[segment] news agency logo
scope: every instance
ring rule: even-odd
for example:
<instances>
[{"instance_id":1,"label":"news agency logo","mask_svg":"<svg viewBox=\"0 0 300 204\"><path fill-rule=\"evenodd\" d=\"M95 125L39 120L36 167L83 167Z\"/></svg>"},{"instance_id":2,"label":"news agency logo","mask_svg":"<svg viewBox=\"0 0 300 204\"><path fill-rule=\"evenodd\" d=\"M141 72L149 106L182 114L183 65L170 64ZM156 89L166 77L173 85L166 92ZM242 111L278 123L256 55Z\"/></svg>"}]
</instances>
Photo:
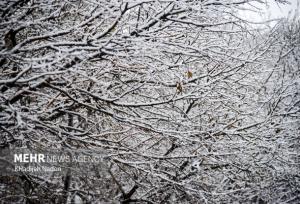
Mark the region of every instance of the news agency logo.
<instances>
[{"instance_id":1,"label":"news agency logo","mask_svg":"<svg viewBox=\"0 0 300 204\"><path fill-rule=\"evenodd\" d=\"M47 166L46 164L47 160L45 154L40 154L24 153L20 153L18 154L14 154L14 163L16 163L14 170L16 172L31 172L29 173L38 172L58 172L62 171L61 167L49 166L49 162ZM44 165L39 165L40 163L44 163Z\"/></svg>"},{"instance_id":2,"label":"news agency logo","mask_svg":"<svg viewBox=\"0 0 300 204\"><path fill-rule=\"evenodd\" d=\"M14 163L73 163L71 162L78 163L99 163L103 160L102 156L97 156L79 155L70 156L68 155L52 155L44 154L38 153L40 154L26 153L22 153L16 154L15 152L14 157Z\"/></svg>"},{"instance_id":3,"label":"news agency logo","mask_svg":"<svg viewBox=\"0 0 300 204\"><path fill-rule=\"evenodd\" d=\"M41 149L0 149L0 175L13 175L21 173L28 172L32 173L35 175L42 175L48 172L55 172L63 174L65 173L70 169L75 169L77 174L82 174L82 172L93 172L96 167L100 171L106 169L105 161L107 153L102 152L92 153L86 150L66 151L62 151L54 149L49 149L45 150Z\"/></svg>"},{"instance_id":4,"label":"news agency logo","mask_svg":"<svg viewBox=\"0 0 300 204\"><path fill-rule=\"evenodd\" d=\"M16 163L20 162L21 163L45 163L45 155L43 154L32 154L27 153L23 154L14 154L14 162Z\"/></svg>"}]
</instances>

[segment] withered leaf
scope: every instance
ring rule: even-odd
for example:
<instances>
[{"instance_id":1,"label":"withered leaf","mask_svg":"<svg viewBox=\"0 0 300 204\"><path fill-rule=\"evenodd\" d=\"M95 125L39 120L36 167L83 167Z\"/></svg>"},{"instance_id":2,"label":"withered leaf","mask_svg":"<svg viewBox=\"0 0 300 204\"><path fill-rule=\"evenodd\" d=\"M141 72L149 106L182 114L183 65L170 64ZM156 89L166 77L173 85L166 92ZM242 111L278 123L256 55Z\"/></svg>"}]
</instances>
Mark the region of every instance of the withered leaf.
<instances>
[{"instance_id":1,"label":"withered leaf","mask_svg":"<svg viewBox=\"0 0 300 204\"><path fill-rule=\"evenodd\" d=\"M180 93L181 93L183 89L181 84L182 83L178 82L177 81L176 88L179 94Z\"/></svg>"},{"instance_id":2,"label":"withered leaf","mask_svg":"<svg viewBox=\"0 0 300 204\"><path fill-rule=\"evenodd\" d=\"M193 73L191 71L187 71L187 74L188 78L192 78L193 77Z\"/></svg>"}]
</instances>

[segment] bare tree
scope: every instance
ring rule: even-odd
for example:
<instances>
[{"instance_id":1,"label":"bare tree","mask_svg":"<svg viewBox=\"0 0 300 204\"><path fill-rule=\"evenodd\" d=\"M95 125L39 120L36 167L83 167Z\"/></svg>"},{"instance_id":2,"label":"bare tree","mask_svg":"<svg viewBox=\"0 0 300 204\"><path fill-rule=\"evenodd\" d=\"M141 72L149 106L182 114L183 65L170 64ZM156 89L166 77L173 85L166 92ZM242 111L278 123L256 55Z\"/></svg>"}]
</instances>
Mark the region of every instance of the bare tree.
<instances>
[{"instance_id":1,"label":"bare tree","mask_svg":"<svg viewBox=\"0 0 300 204\"><path fill-rule=\"evenodd\" d=\"M0 29L3 41L1 45L0 116L1 145L11 148L18 146L31 148L78 149L96 153L106 150L107 171L101 175L91 171L88 179L79 176L64 180L67 184L55 177L36 177L28 175L28 182L32 185L30 193L16 191L13 198L8 194L13 194L13 190L9 188L2 200L36 202L37 198L52 202L58 202L58 197L66 196L65 203L77 194L84 202L159 203L226 203L238 201L244 203L264 203L299 202L299 32L299 21L280 23L271 30L262 32L249 27L250 22L240 17L237 12L246 9L245 5L260 1L237 0L161 1L142 0L138 1L101 0L63 1L12 1L2 2ZM16 177L17 181L3 182L3 186L11 186L23 181Z\"/></svg>"}]
</instances>

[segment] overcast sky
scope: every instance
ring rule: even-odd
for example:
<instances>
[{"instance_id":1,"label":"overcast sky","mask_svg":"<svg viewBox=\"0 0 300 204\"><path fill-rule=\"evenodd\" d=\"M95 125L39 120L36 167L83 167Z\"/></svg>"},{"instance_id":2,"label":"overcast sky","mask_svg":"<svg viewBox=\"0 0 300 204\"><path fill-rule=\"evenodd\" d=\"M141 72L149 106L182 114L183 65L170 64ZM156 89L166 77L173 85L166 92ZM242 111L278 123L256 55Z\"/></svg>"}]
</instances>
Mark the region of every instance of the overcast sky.
<instances>
[{"instance_id":1,"label":"overcast sky","mask_svg":"<svg viewBox=\"0 0 300 204\"><path fill-rule=\"evenodd\" d=\"M261 14L260 14L256 12L246 11L240 12L240 14L244 19L256 22L261 22L261 21L273 19L285 17L293 17L296 13L299 17L299 12L296 11L300 4L300 0L289 0L290 4L280 4L275 2L277 1L273 0L268 0L268 6L263 6L262 4L254 3L250 3L254 6L261 9ZM256 9L250 6L246 8L249 8ZM276 24L275 23L274 21L271 25L272 25Z\"/></svg>"}]
</instances>

